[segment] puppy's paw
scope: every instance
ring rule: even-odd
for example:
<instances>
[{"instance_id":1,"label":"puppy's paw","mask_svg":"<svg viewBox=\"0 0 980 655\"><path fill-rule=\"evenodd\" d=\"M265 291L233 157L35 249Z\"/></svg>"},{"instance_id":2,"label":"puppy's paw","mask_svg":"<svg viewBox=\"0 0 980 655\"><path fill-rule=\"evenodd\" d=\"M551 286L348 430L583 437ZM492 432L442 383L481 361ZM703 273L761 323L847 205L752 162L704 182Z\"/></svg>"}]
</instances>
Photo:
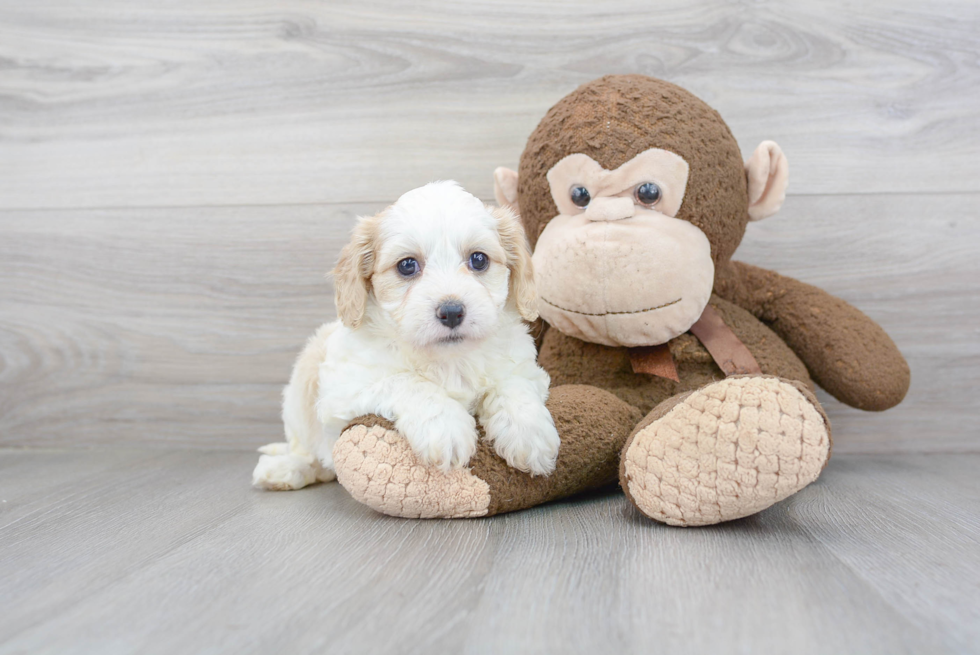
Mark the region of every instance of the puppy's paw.
<instances>
[{"instance_id":1,"label":"puppy's paw","mask_svg":"<svg viewBox=\"0 0 980 655\"><path fill-rule=\"evenodd\" d=\"M408 441L415 453L423 464L436 467L444 471L466 466L476 450L478 439L475 419L458 403L449 401L436 416L418 416L408 415L399 417L396 425Z\"/></svg>"},{"instance_id":2,"label":"puppy's paw","mask_svg":"<svg viewBox=\"0 0 980 655\"><path fill-rule=\"evenodd\" d=\"M317 481L317 468L312 458L290 453L285 454L263 454L253 472L252 483L256 488L279 491L300 489Z\"/></svg>"},{"instance_id":3,"label":"puppy's paw","mask_svg":"<svg viewBox=\"0 0 980 655\"><path fill-rule=\"evenodd\" d=\"M533 475L548 475L554 471L560 445L560 439L551 416L544 404L524 404L518 407L500 409L485 419L484 426L488 438L493 442L495 450L510 466Z\"/></svg>"}]
</instances>

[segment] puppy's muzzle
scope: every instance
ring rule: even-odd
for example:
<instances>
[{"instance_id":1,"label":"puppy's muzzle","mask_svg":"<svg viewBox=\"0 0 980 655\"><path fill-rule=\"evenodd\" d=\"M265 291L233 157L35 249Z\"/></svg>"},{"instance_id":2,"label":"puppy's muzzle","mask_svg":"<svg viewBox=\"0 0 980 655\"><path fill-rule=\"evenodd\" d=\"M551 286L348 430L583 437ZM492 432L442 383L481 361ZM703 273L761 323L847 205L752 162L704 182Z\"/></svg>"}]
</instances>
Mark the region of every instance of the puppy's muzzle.
<instances>
[{"instance_id":1,"label":"puppy's muzzle","mask_svg":"<svg viewBox=\"0 0 980 655\"><path fill-rule=\"evenodd\" d=\"M436 311L436 316L443 325L452 329L456 327L462 323L464 317L465 309L464 305L457 300L451 299L440 304Z\"/></svg>"}]
</instances>

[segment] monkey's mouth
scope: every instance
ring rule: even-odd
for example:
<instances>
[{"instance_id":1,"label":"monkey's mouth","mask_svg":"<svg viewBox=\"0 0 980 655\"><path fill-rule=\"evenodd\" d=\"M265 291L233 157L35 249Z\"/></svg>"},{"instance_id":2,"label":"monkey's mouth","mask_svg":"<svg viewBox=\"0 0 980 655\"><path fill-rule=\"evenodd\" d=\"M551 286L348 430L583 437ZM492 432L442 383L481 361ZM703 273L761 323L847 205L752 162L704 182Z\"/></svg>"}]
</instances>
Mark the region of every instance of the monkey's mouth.
<instances>
[{"instance_id":1,"label":"monkey's mouth","mask_svg":"<svg viewBox=\"0 0 980 655\"><path fill-rule=\"evenodd\" d=\"M622 315L639 314L653 311L665 308L681 302L682 298L677 299L657 306L639 310L621 311L613 311L601 313L591 313L579 311L560 306L541 296L542 301L551 306L562 311L585 316L596 317L615 315Z\"/></svg>"}]
</instances>

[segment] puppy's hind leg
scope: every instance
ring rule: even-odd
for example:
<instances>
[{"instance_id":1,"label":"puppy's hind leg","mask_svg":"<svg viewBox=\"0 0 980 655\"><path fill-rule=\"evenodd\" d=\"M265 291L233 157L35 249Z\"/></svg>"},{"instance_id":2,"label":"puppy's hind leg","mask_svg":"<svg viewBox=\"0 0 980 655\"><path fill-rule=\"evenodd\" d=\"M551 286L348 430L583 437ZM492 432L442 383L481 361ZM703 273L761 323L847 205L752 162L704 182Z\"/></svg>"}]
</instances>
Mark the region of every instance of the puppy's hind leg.
<instances>
[{"instance_id":1,"label":"puppy's hind leg","mask_svg":"<svg viewBox=\"0 0 980 655\"><path fill-rule=\"evenodd\" d=\"M316 405L319 389L319 366L325 357L326 339L335 328L337 323L324 324L309 340L295 363L290 380L283 393L282 417L287 441L269 444L259 449L262 454L253 473L253 486L270 490L285 490L298 489L318 481L330 481L336 478L333 471L321 465L317 453L323 449L324 429L316 414Z\"/></svg>"}]
</instances>

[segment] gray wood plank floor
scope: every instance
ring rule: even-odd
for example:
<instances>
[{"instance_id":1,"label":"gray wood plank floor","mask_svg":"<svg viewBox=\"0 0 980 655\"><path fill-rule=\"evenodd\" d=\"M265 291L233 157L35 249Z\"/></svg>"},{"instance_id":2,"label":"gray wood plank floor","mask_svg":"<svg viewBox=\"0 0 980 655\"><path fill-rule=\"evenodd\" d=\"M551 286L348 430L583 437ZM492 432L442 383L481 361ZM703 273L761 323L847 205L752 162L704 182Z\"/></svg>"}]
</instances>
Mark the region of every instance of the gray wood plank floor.
<instances>
[{"instance_id":1,"label":"gray wood plank floor","mask_svg":"<svg viewBox=\"0 0 980 655\"><path fill-rule=\"evenodd\" d=\"M724 0L459 2L370 0L184 0L0 1L0 653L446 653L980 653L980 302L980 4L973 0L730 2ZM278 397L294 356L314 326L334 316L330 283L324 280L356 215L374 212L418 184L450 177L489 201L494 166L515 167L526 138L548 107L579 84L606 73L646 73L687 86L722 112L747 155L763 138L779 141L791 161L790 193L780 216L751 226L737 257L821 286L852 302L883 324L909 359L914 379L906 403L885 414L862 414L821 395L835 426L835 457L817 484L756 517L708 529L676 530L639 518L619 493L600 494L486 520L426 522L389 519L358 505L336 484L284 494L255 492L247 484L256 446L279 438Z\"/></svg>"},{"instance_id":2,"label":"gray wood plank floor","mask_svg":"<svg viewBox=\"0 0 980 655\"><path fill-rule=\"evenodd\" d=\"M755 517L707 529L673 529L637 516L620 493L601 494L485 520L419 521L387 518L357 504L335 483L287 493L259 492L247 486L253 453L102 448L88 451L0 451L0 653L196 653L205 652L358 653L526 652L599 653L977 653L980 635L980 455L849 455L835 458L819 481L791 499Z\"/></svg>"}]
</instances>

